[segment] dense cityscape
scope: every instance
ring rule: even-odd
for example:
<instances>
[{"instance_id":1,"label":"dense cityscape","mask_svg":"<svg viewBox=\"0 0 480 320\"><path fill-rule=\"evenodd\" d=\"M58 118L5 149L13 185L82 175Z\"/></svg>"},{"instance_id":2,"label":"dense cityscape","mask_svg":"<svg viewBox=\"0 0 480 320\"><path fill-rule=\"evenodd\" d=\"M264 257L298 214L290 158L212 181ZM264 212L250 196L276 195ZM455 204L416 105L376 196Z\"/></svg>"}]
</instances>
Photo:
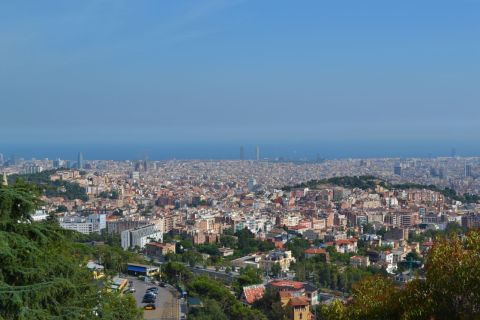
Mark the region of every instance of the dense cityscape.
<instances>
[{"instance_id":1,"label":"dense cityscape","mask_svg":"<svg viewBox=\"0 0 480 320\"><path fill-rule=\"evenodd\" d=\"M0 1L0 320L480 320L480 40L480 0L345 0L341 1L213 0L87 0L77 1Z\"/></svg>"},{"instance_id":2,"label":"dense cityscape","mask_svg":"<svg viewBox=\"0 0 480 320\"><path fill-rule=\"evenodd\" d=\"M83 242L96 246L109 245L131 253L118 264L102 261L102 255L92 255L85 266L95 278L110 282L116 292L133 296L146 319L197 318L218 312L229 318L310 319L323 317L331 313L329 307L350 302L357 284L373 276L380 276L391 281L393 286L404 286L414 280L424 281L427 274L425 263L436 238L448 233L466 234L470 230L480 227L479 189L480 185L479 158L445 157L440 158L319 160L313 163L262 160L257 146L255 160L244 160L244 149L240 148L239 160L209 161L204 160L136 161L88 160L80 151L76 160L26 160L16 156L0 157L3 186L14 185L22 181L38 185L41 190L41 204L32 214L33 221L56 220L61 228L84 234ZM215 280L219 288L225 289L242 310L228 311L200 288L205 277ZM153 293L145 292L147 280L158 286Z\"/></svg>"}]
</instances>

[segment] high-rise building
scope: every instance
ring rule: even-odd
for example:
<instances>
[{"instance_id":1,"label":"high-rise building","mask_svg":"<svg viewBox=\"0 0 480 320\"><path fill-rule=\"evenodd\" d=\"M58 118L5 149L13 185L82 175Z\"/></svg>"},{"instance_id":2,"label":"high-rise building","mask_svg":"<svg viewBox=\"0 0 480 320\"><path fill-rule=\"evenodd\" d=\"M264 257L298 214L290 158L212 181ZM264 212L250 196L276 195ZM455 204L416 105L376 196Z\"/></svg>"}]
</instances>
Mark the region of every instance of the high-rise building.
<instances>
[{"instance_id":1,"label":"high-rise building","mask_svg":"<svg viewBox=\"0 0 480 320\"><path fill-rule=\"evenodd\" d=\"M0 153L0 166L4 164L4 157L2 153Z\"/></svg>"},{"instance_id":2,"label":"high-rise building","mask_svg":"<svg viewBox=\"0 0 480 320\"><path fill-rule=\"evenodd\" d=\"M442 179L446 179L447 176L445 167L441 167L439 170L439 178Z\"/></svg>"},{"instance_id":3,"label":"high-rise building","mask_svg":"<svg viewBox=\"0 0 480 320\"><path fill-rule=\"evenodd\" d=\"M84 153L80 152L78 154L77 164L77 168L80 169L84 169L84 161L83 154Z\"/></svg>"},{"instance_id":4,"label":"high-rise building","mask_svg":"<svg viewBox=\"0 0 480 320\"><path fill-rule=\"evenodd\" d=\"M456 157L456 148L452 147L451 152L451 157L454 158Z\"/></svg>"},{"instance_id":5,"label":"high-rise building","mask_svg":"<svg viewBox=\"0 0 480 320\"><path fill-rule=\"evenodd\" d=\"M245 160L244 153L244 146L240 146L240 160Z\"/></svg>"},{"instance_id":6,"label":"high-rise building","mask_svg":"<svg viewBox=\"0 0 480 320\"><path fill-rule=\"evenodd\" d=\"M56 168L61 168L65 166L65 162L59 158L53 161L53 167Z\"/></svg>"},{"instance_id":7,"label":"high-rise building","mask_svg":"<svg viewBox=\"0 0 480 320\"><path fill-rule=\"evenodd\" d=\"M23 169L23 173L26 174L34 174L39 173L43 171L43 167L40 166L36 164L32 163L32 164L25 165Z\"/></svg>"},{"instance_id":8,"label":"high-rise building","mask_svg":"<svg viewBox=\"0 0 480 320\"><path fill-rule=\"evenodd\" d=\"M473 176L472 173L472 166L469 164L465 163L465 167L464 172L465 178L471 177Z\"/></svg>"},{"instance_id":9,"label":"high-rise building","mask_svg":"<svg viewBox=\"0 0 480 320\"><path fill-rule=\"evenodd\" d=\"M401 164L396 164L394 167L394 174L397 175L401 176L402 174L402 169Z\"/></svg>"},{"instance_id":10,"label":"high-rise building","mask_svg":"<svg viewBox=\"0 0 480 320\"><path fill-rule=\"evenodd\" d=\"M256 160L259 161L260 159L260 150L259 146L256 146Z\"/></svg>"}]
</instances>

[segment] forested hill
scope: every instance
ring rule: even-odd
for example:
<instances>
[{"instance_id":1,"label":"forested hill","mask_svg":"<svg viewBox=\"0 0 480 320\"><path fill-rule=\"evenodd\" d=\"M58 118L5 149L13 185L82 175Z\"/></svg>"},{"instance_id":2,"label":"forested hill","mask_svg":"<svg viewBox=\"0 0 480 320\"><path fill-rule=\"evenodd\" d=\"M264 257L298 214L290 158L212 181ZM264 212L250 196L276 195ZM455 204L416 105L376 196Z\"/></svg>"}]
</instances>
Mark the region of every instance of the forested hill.
<instances>
[{"instance_id":1,"label":"forested hill","mask_svg":"<svg viewBox=\"0 0 480 320\"><path fill-rule=\"evenodd\" d=\"M59 170L47 170L39 173L31 174L15 174L8 176L8 180L9 184L13 184L18 180L23 180L23 181L37 185L41 188L44 195L48 197L62 197L66 200L70 200L79 199L87 202L88 198L85 188L81 187L78 183L66 181L59 180L53 181L50 180L50 176L56 173Z\"/></svg>"},{"instance_id":2,"label":"forested hill","mask_svg":"<svg viewBox=\"0 0 480 320\"><path fill-rule=\"evenodd\" d=\"M92 276L85 266L88 259L97 254L96 249L74 241L77 233L61 229L56 221L32 222L29 215L39 204L39 190L31 185L19 182L11 186L0 186L0 319L17 320L86 319L121 319L130 320L141 319L142 311L136 308L135 302L131 296L122 296L102 290L93 280Z\"/></svg>"},{"instance_id":3,"label":"forested hill","mask_svg":"<svg viewBox=\"0 0 480 320\"><path fill-rule=\"evenodd\" d=\"M335 186L347 188L358 188L364 190L374 190L378 186L391 190L425 189L438 192L451 199L465 203L476 203L480 201L480 196L469 194L460 195L453 189L447 187L442 189L434 185L425 185L413 183L395 184L391 184L384 180L373 176L342 176L319 180L311 180L297 185L284 187L283 190L288 191L299 188L318 189L322 187Z\"/></svg>"}]
</instances>

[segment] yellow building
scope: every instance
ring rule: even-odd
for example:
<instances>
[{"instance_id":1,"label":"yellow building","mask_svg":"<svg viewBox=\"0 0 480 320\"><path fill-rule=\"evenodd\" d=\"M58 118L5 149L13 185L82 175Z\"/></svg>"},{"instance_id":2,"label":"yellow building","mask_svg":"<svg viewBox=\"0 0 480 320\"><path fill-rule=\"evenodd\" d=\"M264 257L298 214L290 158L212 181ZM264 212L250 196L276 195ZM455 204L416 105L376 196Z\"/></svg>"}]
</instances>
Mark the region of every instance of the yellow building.
<instances>
[{"instance_id":1,"label":"yellow building","mask_svg":"<svg viewBox=\"0 0 480 320\"><path fill-rule=\"evenodd\" d=\"M293 297L288 304L290 308L290 319L293 320L312 320L313 316L309 308L309 303L306 298L302 297Z\"/></svg>"}]
</instances>

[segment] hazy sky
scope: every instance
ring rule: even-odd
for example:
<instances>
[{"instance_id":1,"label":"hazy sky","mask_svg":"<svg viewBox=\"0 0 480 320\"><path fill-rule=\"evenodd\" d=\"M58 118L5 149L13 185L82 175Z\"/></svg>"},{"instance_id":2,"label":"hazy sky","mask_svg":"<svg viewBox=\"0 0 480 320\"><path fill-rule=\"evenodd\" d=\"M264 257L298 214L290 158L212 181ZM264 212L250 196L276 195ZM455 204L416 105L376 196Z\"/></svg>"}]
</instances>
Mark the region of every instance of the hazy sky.
<instances>
[{"instance_id":1,"label":"hazy sky","mask_svg":"<svg viewBox=\"0 0 480 320\"><path fill-rule=\"evenodd\" d=\"M480 134L480 1L472 0L349 0L321 0L303 1L261 0L229 1L225 0L159 1L84 0L80 1L6 1L0 1L0 139L5 143L117 142L121 141L164 142L292 141L347 141L351 139L366 141L477 141Z\"/></svg>"}]
</instances>

